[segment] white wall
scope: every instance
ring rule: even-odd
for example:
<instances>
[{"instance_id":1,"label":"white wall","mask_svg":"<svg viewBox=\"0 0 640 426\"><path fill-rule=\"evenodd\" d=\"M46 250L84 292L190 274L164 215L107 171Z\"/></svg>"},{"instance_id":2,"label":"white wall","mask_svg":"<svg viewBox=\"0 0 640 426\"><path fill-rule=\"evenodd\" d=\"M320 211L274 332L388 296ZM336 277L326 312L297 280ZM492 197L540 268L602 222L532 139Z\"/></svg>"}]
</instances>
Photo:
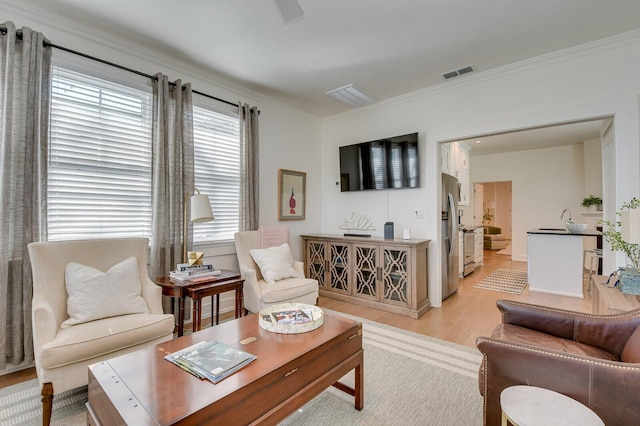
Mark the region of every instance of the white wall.
<instances>
[{"instance_id":1,"label":"white wall","mask_svg":"<svg viewBox=\"0 0 640 426\"><path fill-rule=\"evenodd\" d=\"M322 231L335 234L337 223L352 210L369 214L380 228L387 219L396 222L396 226L411 228L414 236L432 240L429 262L430 300L434 306L440 306L440 255L437 241L440 235L439 142L471 138L478 135L583 119L615 115L616 155L616 174L618 183L614 194L604 194L617 200L616 206L638 194L639 176L638 98L640 83L636 70L640 63L640 33L635 33L560 52L499 69L466 77L365 108L326 119L323 126L322 141ZM417 131L421 134L422 188L412 190L341 194L334 184L339 175L338 146L376 138ZM534 221L512 226L514 234L526 232L528 226L539 226L544 223L556 224L560 211L539 212ZM551 171L557 176L569 177L573 173L583 170L585 164L561 164L552 161L555 167ZM576 208L584 189L583 177L577 194L562 193L556 204ZM425 219L411 219L411 212L414 207L425 208ZM515 181L513 191L526 192L528 187L518 188ZM557 182L549 181L549 192L556 187ZM522 248L515 247L519 256L525 255ZM526 200L517 200L514 195L513 205ZM606 218L614 212L604 211ZM488 180L504 180L497 177Z\"/></svg>"},{"instance_id":2,"label":"white wall","mask_svg":"<svg viewBox=\"0 0 640 426\"><path fill-rule=\"evenodd\" d=\"M585 175L585 197L592 195L602 197L603 189L602 178L603 180L602 167L602 147L601 140L599 139L589 140L584 142L584 153Z\"/></svg>"}]
</instances>

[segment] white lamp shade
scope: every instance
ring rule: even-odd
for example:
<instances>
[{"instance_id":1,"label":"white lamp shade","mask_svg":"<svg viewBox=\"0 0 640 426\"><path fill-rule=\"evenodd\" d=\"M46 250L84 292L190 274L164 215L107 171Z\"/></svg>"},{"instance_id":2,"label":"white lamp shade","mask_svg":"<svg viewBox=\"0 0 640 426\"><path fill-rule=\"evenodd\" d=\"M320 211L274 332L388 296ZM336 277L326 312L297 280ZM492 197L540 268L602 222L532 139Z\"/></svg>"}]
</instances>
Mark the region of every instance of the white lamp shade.
<instances>
[{"instance_id":1,"label":"white lamp shade","mask_svg":"<svg viewBox=\"0 0 640 426\"><path fill-rule=\"evenodd\" d=\"M208 222L214 220L213 212L212 211L208 196L204 194L194 194L191 198L191 222L196 223L201 223Z\"/></svg>"},{"instance_id":2,"label":"white lamp shade","mask_svg":"<svg viewBox=\"0 0 640 426\"><path fill-rule=\"evenodd\" d=\"M640 243L640 209L631 209L627 210L621 210L621 235L623 240L629 243L636 244Z\"/></svg>"}]
</instances>

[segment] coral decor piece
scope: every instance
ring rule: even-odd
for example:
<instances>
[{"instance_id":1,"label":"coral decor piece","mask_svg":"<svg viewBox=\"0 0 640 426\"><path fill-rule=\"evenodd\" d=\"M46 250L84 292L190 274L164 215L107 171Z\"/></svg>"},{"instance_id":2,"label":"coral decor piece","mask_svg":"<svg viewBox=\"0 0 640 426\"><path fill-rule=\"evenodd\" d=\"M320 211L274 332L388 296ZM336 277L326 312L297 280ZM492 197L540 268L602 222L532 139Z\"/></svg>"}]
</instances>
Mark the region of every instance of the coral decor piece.
<instances>
[{"instance_id":1,"label":"coral decor piece","mask_svg":"<svg viewBox=\"0 0 640 426\"><path fill-rule=\"evenodd\" d=\"M363 214L352 212L349 218L345 218L337 228L349 231L343 235L348 236L355 236L370 237L371 235L366 233L369 231L375 231L376 229L371 219Z\"/></svg>"}]
</instances>

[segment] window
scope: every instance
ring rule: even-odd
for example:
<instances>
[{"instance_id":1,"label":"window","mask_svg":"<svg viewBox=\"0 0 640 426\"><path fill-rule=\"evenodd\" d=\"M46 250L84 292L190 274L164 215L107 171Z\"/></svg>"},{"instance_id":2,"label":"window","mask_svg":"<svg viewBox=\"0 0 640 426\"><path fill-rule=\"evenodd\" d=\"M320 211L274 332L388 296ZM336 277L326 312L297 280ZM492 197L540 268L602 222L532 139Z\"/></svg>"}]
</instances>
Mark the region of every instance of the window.
<instances>
[{"instance_id":1,"label":"window","mask_svg":"<svg viewBox=\"0 0 640 426\"><path fill-rule=\"evenodd\" d=\"M194 224L193 229L194 242L199 243L211 241L232 240L233 234L239 230L240 162L239 120L237 116L230 116L207 109L194 106L193 119L194 124L195 186L204 194L208 195L211 203L214 216L214 221L206 223Z\"/></svg>"},{"instance_id":2,"label":"window","mask_svg":"<svg viewBox=\"0 0 640 426\"><path fill-rule=\"evenodd\" d=\"M52 87L48 184L48 240L135 236L151 237L151 120L152 94L147 92L66 69L54 65Z\"/></svg>"},{"instance_id":3,"label":"window","mask_svg":"<svg viewBox=\"0 0 640 426\"><path fill-rule=\"evenodd\" d=\"M48 181L48 228L49 240L136 236L151 237L152 225L151 134L152 95L150 90L143 90L67 69L57 65L53 68ZM194 224L194 241L200 243L230 240L238 229L240 171L239 156L239 124L237 116L223 114L208 108L194 107L195 185L202 193L209 195L215 219L212 223Z\"/></svg>"}]
</instances>

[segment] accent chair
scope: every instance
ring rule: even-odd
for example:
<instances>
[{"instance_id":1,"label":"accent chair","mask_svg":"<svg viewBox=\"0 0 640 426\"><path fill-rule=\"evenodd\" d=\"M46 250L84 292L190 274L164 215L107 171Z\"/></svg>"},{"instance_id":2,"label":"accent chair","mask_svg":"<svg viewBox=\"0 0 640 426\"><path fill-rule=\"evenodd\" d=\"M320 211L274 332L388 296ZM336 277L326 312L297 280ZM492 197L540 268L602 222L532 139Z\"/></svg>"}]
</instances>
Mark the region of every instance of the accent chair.
<instances>
[{"instance_id":1,"label":"accent chair","mask_svg":"<svg viewBox=\"0 0 640 426\"><path fill-rule=\"evenodd\" d=\"M33 273L33 294L32 313L35 360L37 376L42 388L43 414L43 425L50 423L53 395L88 384L88 366L92 364L168 340L173 339L174 319L173 315L163 313L161 288L153 283L147 275L148 238L116 238L108 239L44 242L31 243L28 247ZM121 289L123 276L133 283L123 298L107 296L111 290L104 287L105 282ZM129 304L134 313L115 315L119 311L126 310ZM75 282L69 282L71 271L68 266L77 268L73 271ZM101 312L108 317L99 318ZM82 300L91 301L86 305ZM119 268L113 265L126 265ZM73 288L70 295L68 288Z\"/></svg>"},{"instance_id":2,"label":"accent chair","mask_svg":"<svg viewBox=\"0 0 640 426\"><path fill-rule=\"evenodd\" d=\"M318 283L316 279L305 278L303 262L292 260L292 267L295 271L295 277L279 279L271 283L267 282L260 268L250 253L251 250L259 249L258 231L242 231L234 234L236 250L241 276L245 280L243 288L245 309L252 312L258 312L268 306L280 303L291 302L313 304L317 304L318 296Z\"/></svg>"}]
</instances>

